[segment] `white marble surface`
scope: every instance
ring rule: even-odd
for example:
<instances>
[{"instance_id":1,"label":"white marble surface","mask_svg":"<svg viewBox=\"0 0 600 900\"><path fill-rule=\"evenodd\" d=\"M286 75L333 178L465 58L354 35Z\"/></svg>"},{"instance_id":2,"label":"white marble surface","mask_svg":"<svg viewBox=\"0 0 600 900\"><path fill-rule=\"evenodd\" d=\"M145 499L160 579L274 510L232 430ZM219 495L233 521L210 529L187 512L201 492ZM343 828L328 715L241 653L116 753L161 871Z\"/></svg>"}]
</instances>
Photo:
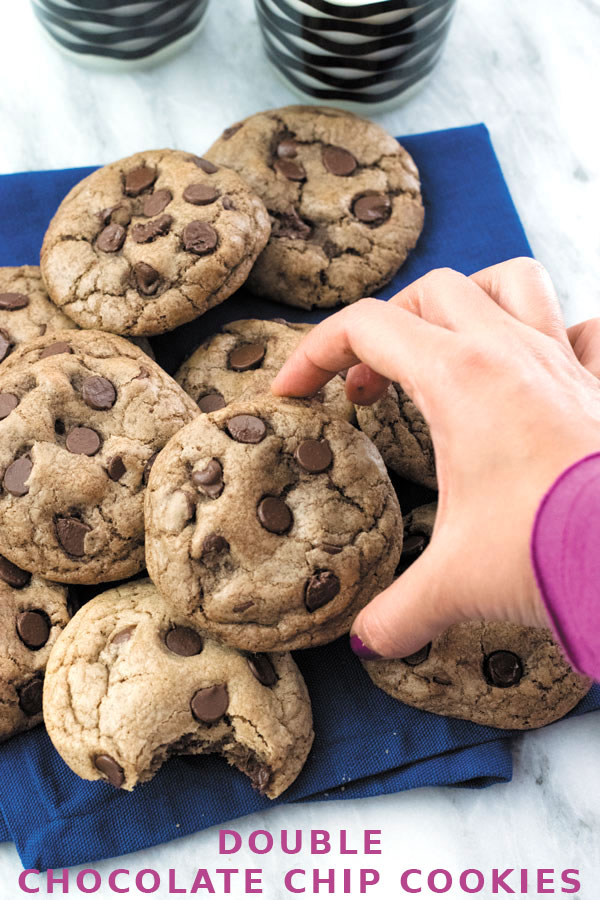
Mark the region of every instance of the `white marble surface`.
<instances>
[{"instance_id":1,"label":"white marble surface","mask_svg":"<svg viewBox=\"0 0 600 900\"><path fill-rule=\"evenodd\" d=\"M600 313L600 159L597 122L598 48L600 41L600 2L595 0L461 0L448 47L439 70L423 92L406 105L377 118L392 132L401 134L485 121L489 126L510 187L536 253L554 276L568 323ZM124 75L102 74L76 68L52 51L38 31L26 0L3 0L0 70L0 171L6 172L106 162L144 147L169 145L201 152L224 126L260 108L294 102L294 96L274 78L263 58L252 0L213 0L206 29L185 54L157 69ZM379 799L286 807L241 821L244 834L256 828L346 828L354 835L364 828L382 828L384 855L372 858L384 873L381 887L370 890L371 897L401 896L393 877L398 868L444 867L454 872L470 867L580 868L583 880L580 900L594 900L600 895L600 713L553 726L515 741L515 781L480 792L431 788ZM177 868L183 878L199 866L217 866L215 829L117 861L121 868ZM21 896L15 882L21 865L12 845L0 845L0 900ZM271 900L284 897L280 875L288 860L274 854L263 858L265 894ZM230 864L241 868L262 865L241 852ZM327 857L327 865L361 866L359 861ZM293 858L301 868L318 864L304 854ZM118 864L112 860L98 866L104 874ZM468 896L452 889L447 897ZM169 897L163 889L152 896ZM146 896L131 890L129 897ZM423 890L422 897L438 896Z\"/></svg>"}]
</instances>

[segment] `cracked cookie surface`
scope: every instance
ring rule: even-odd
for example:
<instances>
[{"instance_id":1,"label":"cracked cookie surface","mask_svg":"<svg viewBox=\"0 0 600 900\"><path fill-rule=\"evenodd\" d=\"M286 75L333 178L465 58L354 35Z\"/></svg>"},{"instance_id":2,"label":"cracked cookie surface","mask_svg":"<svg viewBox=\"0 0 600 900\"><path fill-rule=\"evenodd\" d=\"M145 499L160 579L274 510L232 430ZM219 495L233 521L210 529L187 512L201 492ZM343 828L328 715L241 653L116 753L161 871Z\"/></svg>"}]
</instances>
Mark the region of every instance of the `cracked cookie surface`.
<instances>
[{"instance_id":1,"label":"cracked cookie surface","mask_svg":"<svg viewBox=\"0 0 600 900\"><path fill-rule=\"evenodd\" d=\"M146 555L149 575L174 608L195 614L205 630L234 646L252 650L291 649L326 644L348 631L355 614L378 592L391 582L400 554L402 531L400 508L379 453L370 441L352 426L300 401L281 401L264 394L260 398L242 400L216 412L198 417L170 441L151 471L146 498Z\"/></svg>"},{"instance_id":2,"label":"cracked cookie surface","mask_svg":"<svg viewBox=\"0 0 600 900\"><path fill-rule=\"evenodd\" d=\"M0 743L15 734L29 730L42 721L42 694L44 674L51 649L69 620L67 587L50 583L19 568L0 555Z\"/></svg>"},{"instance_id":3,"label":"cracked cookie surface","mask_svg":"<svg viewBox=\"0 0 600 900\"><path fill-rule=\"evenodd\" d=\"M269 320L248 319L235 321L223 326L222 332L212 336L202 343L180 368L175 377L184 390L196 401L203 412L211 412L240 398L251 397L270 390L271 382L286 360L313 325ZM348 421L354 420L354 407L346 397L343 379L336 375L310 402L314 405Z\"/></svg>"},{"instance_id":4,"label":"cracked cookie surface","mask_svg":"<svg viewBox=\"0 0 600 900\"><path fill-rule=\"evenodd\" d=\"M12 353L0 370L0 551L16 564L53 581L90 584L129 577L144 567L143 494L153 456L179 428L198 414L195 404L158 365L130 342L111 334L77 330L56 332L23 345Z\"/></svg>"},{"instance_id":5,"label":"cracked cookie surface","mask_svg":"<svg viewBox=\"0 0 600 900\"><path fill-rule=\"evenodd\" d=\"M199 630L197 620L174 612L148 580L119 587L93 599L77 613L55 646L48 665L44 693L44 713L49 736L66 763L81 777L91 780L105 779L117 787L130 790L138 783L149 780L169 756L180 754L219 753L251 779L255 787L271 799L277 797L293 782L304 765L313 740L311 705L303 678L289 654L245 654L213 641Z\"/></svg>"},{"instance_id":6,"label":"cracked cookie surface","mask_svg":"<svg viewBox=\"0 0 600 900\"><path fill-rule=\"evenodd\" d=\"M359 428L375 443L388 467L405 478L436 490L437 486L433 445L428 425L418 408L398 384L394 383L389 386L381 398L369 406L356 406L356 414Z\"/></svg>"},{"instance_id":7,"label":"cracked cookie surface","mask_svg":"<svg viewBox=\"0 0 600 900\"><path fill-rule=\"evenodd\" d=\"M96 328L124 335L150 335L163 333L192 320L230 296L245 280L256 258L266 244L270 231L269 217L260 199L235 172L186 152L171 150L141 152L97 170L74 187L62 202L45 235L41 259L42 272L52 300L83 328Z\"/></svg>"},{"instance_id":8,"label":"cracked cookie surface","mask_svg":"<svg viewBox=\"0 0 600 900\"><path fill-rule=\"evenodd\" d=\"M418 171L410 155L380 126L343 111L326 107L292 106L258 113L226 130L205 155L216 163L226 165L239 172L264 201L272 219L272 233L249 278L248 285L255 293L290 305L308 308L350 303L373 293L390 281L416 243L422 229L424 216Z\"/></svg>"},{"instance_id":9,"label":"cracked cookie surface","mask_svg":"<svg viewBox=\"0 0 600 900\"><path fill-rule=\"evenodd\" d=\"M36 266L21 266L19 267L0 267L0 363L4 360L18 345L57 330L76 329L77 325L55 306L48 296L41 274L40 268Z\"/></svg>"},{"instance_id":10,"label":"cracked cookie surface","mask_svg":"<svg viewBox=\"0 0 600 900\"><path fill-rule=\"evenodd\" d=\"M453 625L430 644L405 659L368 661L362 663L375 684L396 699L409 705L442 715L455 717L498 728L526 730L546 725L566 715L588 692L592 682L571 670L548 629L527 627L505 622L477 621ZM402 571L423 552L432 534L437 504L429 504L412 511L405 519L405 532L401 567Z\"/></svg>"}]
</instances>

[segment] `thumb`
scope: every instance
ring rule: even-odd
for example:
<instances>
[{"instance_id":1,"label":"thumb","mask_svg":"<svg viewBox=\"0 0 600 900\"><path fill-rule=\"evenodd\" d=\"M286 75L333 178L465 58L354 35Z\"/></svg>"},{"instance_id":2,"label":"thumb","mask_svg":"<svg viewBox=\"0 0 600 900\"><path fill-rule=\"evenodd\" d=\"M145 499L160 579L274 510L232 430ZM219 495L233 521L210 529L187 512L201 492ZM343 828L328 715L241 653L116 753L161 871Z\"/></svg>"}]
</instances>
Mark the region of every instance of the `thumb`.
<instances>
[{"instance_id":1,"label":"thumb","mask_svg":"<svg viewBox=\"0 0 600 900\"><path fill-rule=\"evenodd\" d=\"M377 596L359 613L352 626L350 641L352 650L362 659L387 658L404 658L417 652L448 627L465 617L458 612L452 588L452 580L444 577L444 573L447 569L441 554L434 541L416 561L389 587Z\"/></svg>"}]
</instances>

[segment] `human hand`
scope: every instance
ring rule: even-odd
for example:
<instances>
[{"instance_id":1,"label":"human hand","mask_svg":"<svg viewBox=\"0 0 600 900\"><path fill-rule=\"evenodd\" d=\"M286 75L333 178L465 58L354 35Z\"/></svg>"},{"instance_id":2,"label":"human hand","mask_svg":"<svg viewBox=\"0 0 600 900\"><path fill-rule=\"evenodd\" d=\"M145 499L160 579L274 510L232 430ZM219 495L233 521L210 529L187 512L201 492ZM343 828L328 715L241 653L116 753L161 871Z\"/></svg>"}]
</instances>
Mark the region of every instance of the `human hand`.
<instances>
[{"instance_id":1,"label":"human hand","mask_svg":"<svg viewBox=\"0 0 600 900\"><path fill-rule=\"evenodd\" d=\"M542 497L562 470L600 446L600 319L565 330L554 288L545 269L531 259L515 259L467 277L450 270L435 270L386 302L367 298L329 317L308 334L274 380L271 390L278 395L310 396L338 372L349 367L345 388L350 399L359 404L373 403L392 381L398 381L424 414L432 433L439 486L439 505L434 531L428 548L402 576L361 611L352 627L352 646L361 656L408 657L446 628L459 621L486 618L539 626L548 624L530 563L529 546L534 517Z\"/></svg>"}]
</instances>

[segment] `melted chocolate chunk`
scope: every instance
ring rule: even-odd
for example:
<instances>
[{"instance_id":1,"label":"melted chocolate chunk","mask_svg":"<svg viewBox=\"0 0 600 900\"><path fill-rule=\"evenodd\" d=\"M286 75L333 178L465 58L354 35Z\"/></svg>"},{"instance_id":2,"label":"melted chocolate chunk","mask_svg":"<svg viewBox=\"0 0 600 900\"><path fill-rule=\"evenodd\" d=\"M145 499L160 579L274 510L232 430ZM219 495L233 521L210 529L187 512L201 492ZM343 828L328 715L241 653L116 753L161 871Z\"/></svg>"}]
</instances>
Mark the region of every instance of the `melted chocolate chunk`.
<instances>
[{"instance_id":1,"label":"melted chocolate chunk","mask_svg":"<svg viewBox=\"0 0 600 900\"><path fill-rule=\"evenodd\" d=\"M332 600L340 592L340 584L339 579L336 574L328 570L324 570L314 574L307 582L305 588L305 604L308 611L312 612L320 608Z\"/></svg>"}]
</instances>

